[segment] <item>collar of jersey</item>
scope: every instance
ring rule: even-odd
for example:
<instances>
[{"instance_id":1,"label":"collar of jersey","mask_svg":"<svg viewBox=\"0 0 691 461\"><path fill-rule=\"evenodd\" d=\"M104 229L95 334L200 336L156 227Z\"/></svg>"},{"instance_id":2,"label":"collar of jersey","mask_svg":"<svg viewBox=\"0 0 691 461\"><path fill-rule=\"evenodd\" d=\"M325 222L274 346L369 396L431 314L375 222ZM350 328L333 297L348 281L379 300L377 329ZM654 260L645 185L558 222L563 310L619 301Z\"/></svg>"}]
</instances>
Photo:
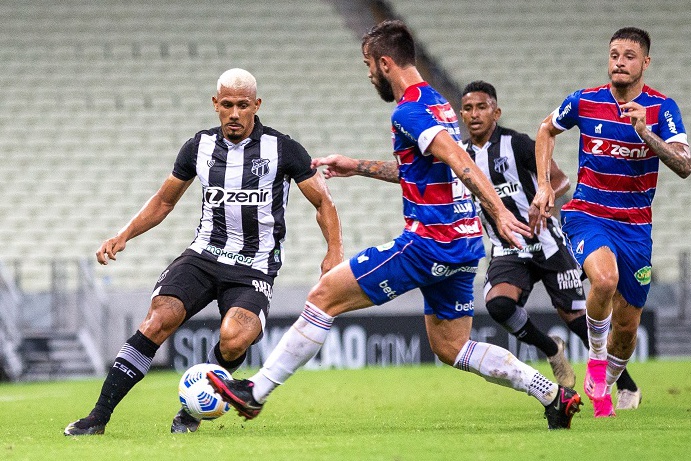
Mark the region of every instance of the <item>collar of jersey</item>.
<instances>
[{"instance_id":1,"label":"collar of jersey","mask_svg":"<svg viewBox=\"0 0 691 461\"><path fill-rule=\"evenodd\" d=\"M253 140L260 140L264 132L264 128L258 116L254 115L254 126L253 130L248 137L236 144L229 141L222 135L222 132L219 127L220 134L220 138L229 149L232 149L238 147L243 147Z\"/></svg>"},{"instance_id":2,"label":"collar of jersey","mask_svg":"<svg viewBox=\"0 0 691 461\"><path fill-rule=\"evenodd\" d=\"M229 149L233 149L246 146L246 145L253 140L250 137L246 138L239 142L239 143L235 144L231 142L224 137L222 139L224 143Z\"/></svg>"}]
</instances>

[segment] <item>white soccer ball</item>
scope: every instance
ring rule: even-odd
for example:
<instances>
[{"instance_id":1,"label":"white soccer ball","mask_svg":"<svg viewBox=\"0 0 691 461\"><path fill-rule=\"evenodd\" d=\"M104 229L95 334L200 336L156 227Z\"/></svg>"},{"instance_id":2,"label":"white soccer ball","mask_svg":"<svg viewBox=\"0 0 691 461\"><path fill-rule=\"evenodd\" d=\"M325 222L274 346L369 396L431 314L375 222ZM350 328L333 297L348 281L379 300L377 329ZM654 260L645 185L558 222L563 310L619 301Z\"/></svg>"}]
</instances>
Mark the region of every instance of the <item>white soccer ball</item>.
<instances>
[{"instance_id":1,"label":"white soccer ball","mask_svg":"<svg viewBox=\"0 0 691 461\"><path fill-rule=\"evenodd\" d=\"M230 409L230 405L223 401L220 395L216 393L207 380L207 372L212 371L227 379L232 379L231 375L228 371L216 364L202 363L190 367L183 375L179 383L179 398L183 407L189 414L198 419L210 420L215 419L223 415Z\"/></svg>"}]
</instances>

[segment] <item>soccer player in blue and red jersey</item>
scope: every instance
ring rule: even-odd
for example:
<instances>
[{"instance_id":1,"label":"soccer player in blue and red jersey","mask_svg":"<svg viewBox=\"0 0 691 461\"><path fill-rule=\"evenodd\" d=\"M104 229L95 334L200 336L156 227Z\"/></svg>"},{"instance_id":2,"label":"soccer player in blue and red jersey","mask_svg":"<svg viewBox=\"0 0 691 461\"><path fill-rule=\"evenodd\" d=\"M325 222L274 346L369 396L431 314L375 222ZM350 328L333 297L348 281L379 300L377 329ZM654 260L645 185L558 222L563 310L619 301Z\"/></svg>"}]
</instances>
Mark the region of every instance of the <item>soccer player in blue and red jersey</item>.
<instances>
[{"instance_id":1,"label":"soccer player in blue and red jersey","mask_svg":"<svg viewBox=\"0 0 691 461\"><path fill-rule=\"evenodd\" d=\"M401 184L403 192L403 211L406 223L404 232L392 242L362 251L325 274L310 292L302 315L282 338L261 369L248 380L232 381L209 372L208 378L216 390L248 420L257 416L269 394L318 353L326 338L335 316L350 311L384 303L412 289L419 288L424 296L425 323L432 350L445 363L464 371L476 373L489 381L528 393L543 403L549 429L569 428L573 414L579 410L580 396L573 390L554 383L501 347L470 340L473 310L473 281L479 259L485 255L481 240L482 228L471 198L473 193L497 223L497 230L506 241L519 247L517 234L530 235L529 228L507 210L491 184L460 145L460 131L456 116L448 102L422 79L415 66L414 42L408 29L399 21L384 21L364 36L362 49L370 80L385 101L398 103L392 114L395 162L365 161L336 155L314 160L312 166L326 165L326 177L361 175Z\"/></svg>"},{"instance_id":2,"label":"soccer player in blue and red jersey","mask_svg":"<svg viewBox=\"0 0 691 461\"><path fill-rule=\"evenodd\" d=\"M586 302L588 333L590 346L584 389L593 403L595 417L615 416L611 396L612 386L624 369L634 350L642 308L646 301L651 279L652 229L651 205L655 192L660 160L683 179L691 174L691 158L687 137L678 106L673 100L644 84L642 75L649 65L650 38L647 32L631 26L617 31L609 41L609 85L577 91L568 96L559 107L542 122L536 138L536 153L539 189L532 203L540 212L530 225L538 233L554 206L554 193L550 185L549 169L556 135L577 125L580 132L578 183L572 200L561 208L563 230L570 242L571 250L590 281L591 287Z\"/></svg>"}]
</instances>

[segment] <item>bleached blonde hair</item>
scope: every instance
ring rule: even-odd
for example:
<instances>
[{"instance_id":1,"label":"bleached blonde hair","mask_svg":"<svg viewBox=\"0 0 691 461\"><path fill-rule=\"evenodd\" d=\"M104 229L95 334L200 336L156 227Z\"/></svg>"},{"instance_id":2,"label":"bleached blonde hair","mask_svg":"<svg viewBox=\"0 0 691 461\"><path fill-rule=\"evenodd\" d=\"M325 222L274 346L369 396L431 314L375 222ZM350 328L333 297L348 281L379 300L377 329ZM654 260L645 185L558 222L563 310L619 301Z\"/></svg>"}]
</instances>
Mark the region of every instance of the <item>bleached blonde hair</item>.
<instances>
[{"instance_id":1,"label":"bleached blonde hair","mask_svg":"<svg viewBox=\"0 0 691 461\"><path fill-rule=\"evenodd\" d=\"M241 89L247 89L256 92L257 90L257 83L255 77L249 72L240 68L233 68L224 72L219 78L217 82L217 91L221 91L221 87Z\"/></svg>"}]
</instances>

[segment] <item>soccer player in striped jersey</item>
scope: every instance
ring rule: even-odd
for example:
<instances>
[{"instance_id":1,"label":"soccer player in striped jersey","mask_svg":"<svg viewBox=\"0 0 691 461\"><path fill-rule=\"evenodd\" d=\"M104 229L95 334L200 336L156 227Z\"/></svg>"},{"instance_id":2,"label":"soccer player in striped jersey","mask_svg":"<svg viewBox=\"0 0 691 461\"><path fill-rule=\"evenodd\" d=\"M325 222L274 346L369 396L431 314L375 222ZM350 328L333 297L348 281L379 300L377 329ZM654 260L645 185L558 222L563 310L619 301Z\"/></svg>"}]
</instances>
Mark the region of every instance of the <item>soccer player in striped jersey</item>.
<instances>
[{"instance_id":1,"label":"soccer player in striped jersey","mask_svg":"<svg viewBox=\"0 0 691 461\"><path fill-rule=\"evenodd\" d=\"M291 179L295 181L300 191L317 210L317 220L328 246L321 268L323 274L343 260L343 252L340 221L322 174L311 166L311 158L300 144L286 135L262 124L256 114L260 106L255 78L246 70L234 68L223 73L217 81L217 94L211 97L221 125L198 133L184 144L177 157L172 172L158 191L117 235L103 242L96 254L99 263L106 264L125 248L127 241L151 229L164 220L194 180L198 177L202 187L202 215L192 244L163 271L154 288L148 314L135 333L120 350L103 384L99 398L89 415L68 425L64 435L102 434L115 408L133 386L143 379L159 346L185 322L215 299L221 315L220 338L207 359L233 372L241 365L251 344L261 339L268 314L274 280L282 264L286 206ZM181 409L172 421L171 433L195 432L201 422Z\"/></svg>"},{"instance_id":2,"label":"soccer player in striped jersey","mask_svg":"<svg viewBox=\"0 0 691 461\"><path fill-rule=\"evenodd\" d=\"M401 21L383 21L363 37L362 50L371 81L384 101L398 103L392 114L393 147L396 161L387 162L358 160L338 155L313 160L313 166L326 165L326 177L361 175L400 184L403 194L403 212L406 224L404 232L392 242L364 250L327 273L309 293L302 315L284 335L261 369L248 380L227 380L213 373L207 375L212 386L247 419L257 417L270 393L318 353L328 334L335 316L350 311L384 303L410 290L419 288L423 294L426 329L432 350L445 364L483 376L486 380L527 393L543 403L549 429L569 428L573 414L579 410L580 396L573 390L554 383L501 347L470 340L473 311L473 282L479 259L484 256L481 224L470 195L475 195L495 221L498 233L514 246L521 247L517 235L530 236L528 225L520 222L504 206L489 182L460 145L460 131L455 113L447 101L423 80L415 66L414 42L406 26Z\"/></svg>"},{"instance_id":3,"label":"soccer player in striped jersey","mask_svg":"<svg viewBox=\"0 0 691 461\"><path fill-rule=\"evenodd\" d=\"M558 383L573 388L576 376L564 353L565 342L559 337L550 337L535 326L524 306L535 284L541 280L559 315L568 327L588 346L588 337L585 313L585 295L581 280L581 271L567 247L556 218L547 219L547 231L529 237L517 236L522 242L523 250L514 249L498 235L487 213L482 213L483 223L492 246L489 265L485 279L485 304L490 316L521 341L535 346L546 355ZM461 117L470 135L464 142L464 147L493 185L507 208L522 222L528 223L537 210L531 203L537 188L535 142L527 135L498 125L502 109L498 106L496 89L489 83L482 81L468 83L462 92ZM570 185L567 175L552 161L550 168L551 184L557 198L565 194ZM616 384L620 392L640 394L640 390L625 369ZM616 408L628 409L626 402L622 399ZM630 399L630 405L638 405L638 400Z\"/></svg>"},{"instance_id":4,"label":"soccer player in striped jersey","mask_svg":"<svg viewBox=\"0 0 691 461\"><path fill-rule=\"evenodd\" d=\"M586 303L588 332L590 345L584 390L593 403L596 417L615 416L611 395L611 387L625 368L634 350L641 313L647 297L651 280L652 231L652 202L655 192L660 160L683 179L691 175L691 158L687 136L677 104L670 98L644 84L643 75L650 63L650 36L645 30L627 26L615 32L610 41L608 73L611 83L598 87L579 90L569 95L555 111L543 120L536 138L536 154L538 174L538 190L532 204L540 212L530 224L536 233L544 229L554 204L555 195L550 182L550 167L556 135L577 125L580 131L578 182L573 198L561 208L562 228L570 243L572 252L591 283Z\"/></svg>"}]
</instances>

